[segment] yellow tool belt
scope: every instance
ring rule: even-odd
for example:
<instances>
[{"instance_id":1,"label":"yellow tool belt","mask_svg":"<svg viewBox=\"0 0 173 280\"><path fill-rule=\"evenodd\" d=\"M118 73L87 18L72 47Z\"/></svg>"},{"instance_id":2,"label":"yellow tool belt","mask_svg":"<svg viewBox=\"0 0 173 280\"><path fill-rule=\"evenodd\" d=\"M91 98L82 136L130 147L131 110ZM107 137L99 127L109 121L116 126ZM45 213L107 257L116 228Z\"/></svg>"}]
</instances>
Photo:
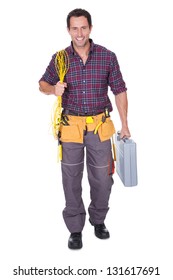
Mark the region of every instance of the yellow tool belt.
<instances>
[{"instance_id":1,"label":"yellow tool belt","mask_svg":"<svg viewBox=\"0 0 173 280\"><path fill-rule=\"evenodd\" d=\"M106 114L102 113L95 116L80 116L66 115L68 120L68 126L66 123L66 125L61 123L60 128L60 141L63 142L68 142L83 143L84 135L84 131L88 132L93 131L94 134L98 134L101 142L110 139L115 132L114 124L113 124L112 120L108 117L104 119L105 115Z\"/></svg>"}]
</instances>

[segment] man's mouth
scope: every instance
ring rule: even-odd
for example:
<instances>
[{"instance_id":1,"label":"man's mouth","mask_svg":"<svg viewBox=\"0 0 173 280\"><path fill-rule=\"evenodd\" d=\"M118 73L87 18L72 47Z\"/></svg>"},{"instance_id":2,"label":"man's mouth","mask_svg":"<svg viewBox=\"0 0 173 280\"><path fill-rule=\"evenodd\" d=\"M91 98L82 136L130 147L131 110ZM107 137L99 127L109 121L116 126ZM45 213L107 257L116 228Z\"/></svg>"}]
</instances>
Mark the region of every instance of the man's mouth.
<instances>
[{"instance_id":1,"label":"man's mouth","mask_svg":"<svg viewBox=\"0 0 173 280\"><path fill-rule=\"evenodd\" d=\"M84 40L84 37L81 38L80 36L80 38L76 38L77 41L81 41Z\"/></svg>"}]
</instances>

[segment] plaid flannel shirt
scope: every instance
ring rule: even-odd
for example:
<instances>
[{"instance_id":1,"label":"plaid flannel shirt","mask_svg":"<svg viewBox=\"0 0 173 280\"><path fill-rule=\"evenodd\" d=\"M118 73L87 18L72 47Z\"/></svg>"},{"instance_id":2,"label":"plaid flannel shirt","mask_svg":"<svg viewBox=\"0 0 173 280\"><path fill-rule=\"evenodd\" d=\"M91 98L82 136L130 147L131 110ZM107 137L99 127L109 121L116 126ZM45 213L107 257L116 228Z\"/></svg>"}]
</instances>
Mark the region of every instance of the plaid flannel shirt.
<instances>
[{"instance_id":1,"label":"plaid flannel shirt","mask_svg":"<svg viewBox=\"0 0 173 280\"><path fill-rule=\"evenodd\" d=\"M94 43L90 38L90 50L88 58L85 65L79 55L74 51L72 44L65 49L69 57L70 66L64 80L67 84L67 88L64 93L62 97L62 107L65 109L70 110L77 113L91 113L96 114L104 111L105 107L107 107L109 111L112 111L112 105L108 96L108 85L115 96L116 95L127 90L125 83L123 79L117 59L115 53L112 52L104 47ZM56 54L54 54L45 72L40 80L45 81L54 86L59 80L55 67L55 60Z\"/></svg>"}]
</instances>

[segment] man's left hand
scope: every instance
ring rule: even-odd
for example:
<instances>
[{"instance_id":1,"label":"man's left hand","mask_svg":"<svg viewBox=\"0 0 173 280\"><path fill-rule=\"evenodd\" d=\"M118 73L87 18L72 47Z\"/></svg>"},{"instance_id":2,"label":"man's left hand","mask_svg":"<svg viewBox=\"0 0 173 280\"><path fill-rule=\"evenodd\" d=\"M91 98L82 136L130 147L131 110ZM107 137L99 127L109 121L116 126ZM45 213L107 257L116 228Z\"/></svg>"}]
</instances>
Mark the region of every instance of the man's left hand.
<instances>
[{"instance_id":1,"label":"man's left hand","mask_svg":"<svg viewBox=\"0 0 173 280\"><path fill-rule=\"evenodd\" d=\"M123 138L130 138L131 136L130 132L128 127L122 127L120 134L120 138L122 139Z\"/></svg>"}]
</instances>

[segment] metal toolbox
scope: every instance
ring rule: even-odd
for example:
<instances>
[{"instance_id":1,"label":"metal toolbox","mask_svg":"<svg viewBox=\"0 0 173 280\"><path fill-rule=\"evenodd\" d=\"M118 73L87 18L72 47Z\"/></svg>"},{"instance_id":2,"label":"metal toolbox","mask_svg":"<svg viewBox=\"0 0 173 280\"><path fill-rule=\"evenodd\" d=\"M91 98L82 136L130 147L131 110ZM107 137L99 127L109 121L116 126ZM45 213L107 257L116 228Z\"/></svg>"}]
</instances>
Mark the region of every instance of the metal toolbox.
<instances>
[{"instance_id":1,"label":"metal toolbox","mask_svg":"<svg viewBox=\"0 0 173 280\"><path fill-rule=\"evenodd\" d=\"M120 139L120 136L118 132L115 136L116 152L116 171L124 185L124 186L129 187L135 186L138 184L137 171L137 158L136 143L131 139L126 138Z\"/></svg>"}]
</instances>

